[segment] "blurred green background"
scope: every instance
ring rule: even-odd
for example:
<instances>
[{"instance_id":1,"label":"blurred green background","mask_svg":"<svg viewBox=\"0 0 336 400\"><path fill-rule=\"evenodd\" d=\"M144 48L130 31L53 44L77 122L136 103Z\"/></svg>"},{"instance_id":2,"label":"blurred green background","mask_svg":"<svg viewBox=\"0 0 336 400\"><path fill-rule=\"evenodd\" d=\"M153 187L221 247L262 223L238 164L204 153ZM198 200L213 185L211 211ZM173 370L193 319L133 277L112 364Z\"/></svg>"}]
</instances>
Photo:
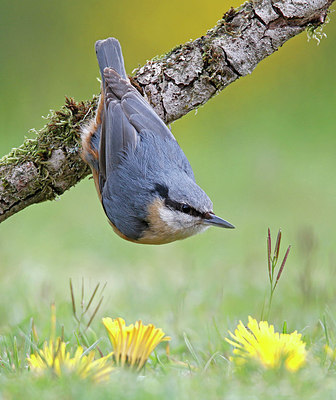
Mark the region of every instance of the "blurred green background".
<instances>
[{"instance_id":1,"label":"blurred green background","mask_svg":"<svg viewBox=\"0 0 336 400\"><path fill-rule=\"evenodd\" d=\"M86 179L56 201L32 206L0 225L0 328L1 332L33 315L36 321L48 320L50 303L55 300L60 310L69 308L68 278L72 276L77 292L83 276L88 290L98 282L107 282L103 307L99 315L121 316L130 322L139 318L160 326L173 338L185 331L197 342L210 340L207 333L215 320L223 333L238 319L246 320L249 314L258 318L267 292L266 233L269 226L275 239L278 227L283 231L282 255L286 245L292 244L292 251L275 296L271 320L280 325L285 318L291 330L315 324L327 307L333 314L336 310L336 250L335 120L336 16L331 14L331 21L323 30L329 36L318 45L303 32L259 65L252 75L239 80L194 113L189 114L172 125L173 132L190 161L198 182L213 200L215 212L235 225L237 230L209 229L206 233L183 241L157 247L136 245L122 240L112 232L97 198L92 180ZM154 56L168 51L174 46L202 35L232 6L238 6L240 1L179 1L159 2L146 0L142 2L40 0L31 2L1 0L0 16L1 78L0 107L0 153L5 154L13 147L19 146L30 128L41 128L44 123L42 116L64 104L65 94L81 101L99 92L98 71L94 50L94 41L111 36L117 37L122 45L128 73Z\"/></svg>"}]
</instances>

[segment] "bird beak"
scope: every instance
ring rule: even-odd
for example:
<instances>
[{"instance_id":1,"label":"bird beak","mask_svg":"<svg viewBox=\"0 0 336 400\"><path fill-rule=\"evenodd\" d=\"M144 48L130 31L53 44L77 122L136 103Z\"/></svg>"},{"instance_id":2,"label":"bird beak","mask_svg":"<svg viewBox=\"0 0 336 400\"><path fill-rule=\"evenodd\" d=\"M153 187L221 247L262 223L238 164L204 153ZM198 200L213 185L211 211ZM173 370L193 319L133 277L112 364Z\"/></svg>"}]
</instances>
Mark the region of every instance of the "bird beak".
<instances>
[{"instance_id":1,"label":"bird beak","mask_svg":"<svg viewBox=\"0 0 336 400\"><path fill-rule=\"evenodd\" d=\"M224 228L234 229L236 227L234 226L228 222L212 213L208 213L205 219L204 218L204 223Z\"/></svg>"}]
</instances>

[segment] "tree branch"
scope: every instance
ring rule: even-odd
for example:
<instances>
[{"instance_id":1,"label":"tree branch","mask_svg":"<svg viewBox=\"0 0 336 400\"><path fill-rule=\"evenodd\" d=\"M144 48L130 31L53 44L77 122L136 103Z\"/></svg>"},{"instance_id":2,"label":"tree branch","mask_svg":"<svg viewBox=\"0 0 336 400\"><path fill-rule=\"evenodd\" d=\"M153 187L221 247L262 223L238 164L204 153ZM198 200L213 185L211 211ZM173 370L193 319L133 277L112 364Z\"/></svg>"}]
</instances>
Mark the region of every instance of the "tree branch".
<instances>
[{"instance_id":1,"label":"tree branch","mask_svg":"<svg viewBox=\"0 0 336 400\"><path fill-rule=\"evenodd\" d=\"M252 0L235 9L230 9L217 24L202 37L179 46L160 58L149 61L137 71L131 81L147 98L158 114L166 123L170 123L206 102L213 96L239 78L251 73L260 61L273 53L288 40L308 28L312 31L325 22L329 7L335 0ZM97 96L92 100L78 103L68 98L62 108L47 117L47 124L36 135L33 139L26 139L22 145L0 160L0 222L17 212L34 203L55 199L90 173L89 167L80 159L80 126L93 116L97 102Z\"/></svg>"}]
</instances>

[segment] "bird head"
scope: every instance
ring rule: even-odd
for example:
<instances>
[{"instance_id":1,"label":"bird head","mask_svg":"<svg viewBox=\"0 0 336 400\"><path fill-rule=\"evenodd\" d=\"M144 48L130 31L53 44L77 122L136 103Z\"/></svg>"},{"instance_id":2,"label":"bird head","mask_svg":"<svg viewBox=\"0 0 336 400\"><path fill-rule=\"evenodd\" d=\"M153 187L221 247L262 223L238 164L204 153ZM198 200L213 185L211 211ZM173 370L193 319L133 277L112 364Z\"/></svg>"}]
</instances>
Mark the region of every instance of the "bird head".
<instances>
[{"instance_id":1,"label":"bird head","mask_svg":"<svg viewBox=\"0 0 336 400\"><path fill-rule=\"evenodd\" d=\"M182 183L174 178L165 183L156 183L152 192L153 198L149 206L147 215L148 227L138 242L145 243L153 243L161 244L183 239L201 232L212 226L216 226L224 228L235 228L230 223L215 215L213 211L213 205L211 201L204 191L191 179L184 179Z\"/></svg>"}]
</instances>

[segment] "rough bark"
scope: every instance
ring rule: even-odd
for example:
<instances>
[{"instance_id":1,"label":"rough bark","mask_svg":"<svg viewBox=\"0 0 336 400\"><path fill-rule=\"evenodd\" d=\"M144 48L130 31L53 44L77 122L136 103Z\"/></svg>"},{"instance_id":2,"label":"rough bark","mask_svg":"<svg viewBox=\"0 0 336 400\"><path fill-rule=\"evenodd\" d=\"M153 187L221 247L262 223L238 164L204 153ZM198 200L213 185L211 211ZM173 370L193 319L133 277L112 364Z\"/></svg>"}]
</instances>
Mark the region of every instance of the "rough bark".
<instances>
[{"instance_id":1,"label":"rough bark","mask_svg":"<svg viewBox=\"0 0 336 400\"><path fill-rule=\"evenodd\" d=\"M160 58L149 61L135 73L131 79L133 84L143 93L159 115L166 123L170 123L206 102L213 96L237 79L251 73L260 61L273 53L288 40L308 28L312 31L325 22L329 7L335 0L254 0L246 3L237 9L230 9L217 24L202 37L179 46ZM89 101L77 103L68 99L60 111L54 112L48 118L48 124L37 133L35 138L26 140L22 145L0 160L0 222L31 204L54 199L89 174L89 169L80 158L80 126L93 116L97 102L96 97Z\"/></svg>"}]
</instances>

